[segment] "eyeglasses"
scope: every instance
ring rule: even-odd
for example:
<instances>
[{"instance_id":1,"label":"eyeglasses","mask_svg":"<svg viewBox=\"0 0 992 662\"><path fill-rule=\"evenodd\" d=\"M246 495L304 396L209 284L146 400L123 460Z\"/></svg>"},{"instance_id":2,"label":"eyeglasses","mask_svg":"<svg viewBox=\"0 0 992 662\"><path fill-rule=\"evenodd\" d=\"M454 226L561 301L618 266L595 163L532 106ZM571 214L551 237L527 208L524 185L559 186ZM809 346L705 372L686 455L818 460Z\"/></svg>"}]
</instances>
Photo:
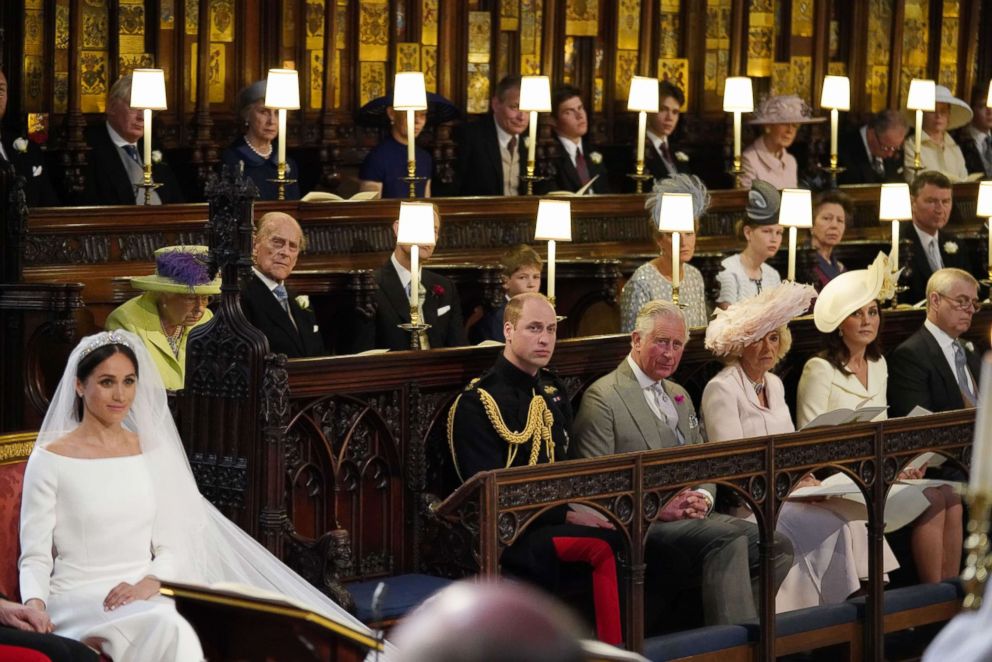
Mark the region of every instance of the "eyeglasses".
<instances>
[{"instance_id":1,"label":"eyeglasses","mask_svg":"<svg viewBox=\"0 0 992 662\"><path fill-rule=\"evenodd\" d=\"M199 304L204 306L208 306L213 302L214 298L212 295L185 295L180 298L185 304L191 306Z\"/></svg>"},{"instance_id":2,"label":"eyeglasses","mask_svg":"<svg viewBox=\"0 0 992 662\"><path fill-rule=\"evenodd\" d=\"M875 137L875 140L878 145L879 151L890 154L897 152L900 149L901 145L894 146L885 144L882 140L878 132L873 129L872 131Z\"/></svg>"},{"instance_id":3,"label":"eyeglasses","mask_svg":"<svg viewBox=\"0 0 992 662\"><path fill-rule=\"evenodd\" d=\"M966 311L976 311L981 309L982 303L981 299L974 299L963 296L955 298L950 297L941 293L937 292L938 296L948 301L956 309L963 312Z\"/></svg>"}]
</instances>

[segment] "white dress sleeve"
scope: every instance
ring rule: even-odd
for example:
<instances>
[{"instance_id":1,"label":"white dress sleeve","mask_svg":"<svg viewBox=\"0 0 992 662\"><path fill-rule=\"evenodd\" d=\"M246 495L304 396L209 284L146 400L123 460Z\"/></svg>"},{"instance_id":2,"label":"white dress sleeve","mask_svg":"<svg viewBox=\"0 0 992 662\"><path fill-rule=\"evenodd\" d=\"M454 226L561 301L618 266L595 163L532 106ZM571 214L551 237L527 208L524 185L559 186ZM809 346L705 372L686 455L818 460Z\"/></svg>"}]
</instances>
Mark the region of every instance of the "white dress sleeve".
<instances>
[{"instance_id":1,"label":"white dress sleeve","mask_svg":"<svg viewBox=\"0 0 992 662\"><path fill-rule=\"evenodd\" d=\"M722 270L716 274L717 281L719 285L719 292L716 302L717 304L724 303L729 304L736 303L740 298L740 289L738 283L738 278L736 272L730 268L729 264L724 264Z\"/></svg>"},{"instance_id":2,"label":"white dress sleeve","mask_svg":"<svg viewBox=\"0 0 992 662\"><path fill-rule=\"evenodd\" d=\"M20 522L20 533L21 555L19 561L21 599L25 602L36 597L47 604L54 561L53 537L56 520L56 505L58 486L58 468L55 459L46 452L35 451L30 457L24 474Z\"/></svg>"}]
</instances>

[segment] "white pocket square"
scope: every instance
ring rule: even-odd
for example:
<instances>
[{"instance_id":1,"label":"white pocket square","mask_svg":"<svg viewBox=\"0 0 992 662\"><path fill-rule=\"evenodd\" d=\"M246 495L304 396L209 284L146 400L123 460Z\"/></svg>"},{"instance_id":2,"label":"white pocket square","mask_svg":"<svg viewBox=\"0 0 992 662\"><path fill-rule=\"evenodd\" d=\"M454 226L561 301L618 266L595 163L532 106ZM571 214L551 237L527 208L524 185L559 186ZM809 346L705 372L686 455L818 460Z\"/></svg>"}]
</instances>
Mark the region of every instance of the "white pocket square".
<instances>
[{"instance_id":1,"label":"white pocket square","mask_svg":"<svg viewBox=\"0 0 992 662\"><path fill-rule=\"evenodd\" d=\"M444 315L449 312L449 311L451 307L450 305L445 305L447 306L440 307L437 312L438 316L439 317Z\"/></svg>"},{"instance_id":2,"label":"white pocket square","mask_svg":"<svg viewBox=\"0 0 992 662\"><path fill-rule=\"evenodd\" d=\"M32 166L32 176L35 177L41 176L41 175L43 171L43 166L38 165L36 166Z\"/></svg>"},{"instance_id":3,"label":"white pocket square","mask_svg":"<svg viewBox=\"0 0 992 662\"><path fill-rule=\"evenodd\" d=\"M319 332L319 325L313 325L313 332L315 333Z\"/></svg>"}]
</instances>

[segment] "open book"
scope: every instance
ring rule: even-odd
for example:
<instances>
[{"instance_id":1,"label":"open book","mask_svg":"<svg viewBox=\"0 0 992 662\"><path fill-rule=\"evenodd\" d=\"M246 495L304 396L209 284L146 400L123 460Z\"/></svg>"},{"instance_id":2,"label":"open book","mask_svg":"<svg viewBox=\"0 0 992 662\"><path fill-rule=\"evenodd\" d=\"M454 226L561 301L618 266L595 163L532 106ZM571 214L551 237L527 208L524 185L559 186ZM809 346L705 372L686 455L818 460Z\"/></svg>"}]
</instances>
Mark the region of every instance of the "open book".
<instances>
[{"instance_id":1,"label":"open book","mask_svg":"<svg viewBox=\"0 0 992 662\"><path fill-rule=\"evenodd\" d=\"M560 196L564 197L581 196L591 192L591 188L595 181L598 179L600 175L596 175L589 180L588 182L575 192L564 190L551 191L547 195L554 196Z\"/></svg>"},{"instance_id":2,"label":"open book","mask_svg":"<svg viewBox=\"0 0 992 662\"><path fill-rule=\"evenodd\" d=\"M855 422L867 422L874 419L888 408L887 406L863 406L856 409L839 409L826 412L816 417L801 428L802 430L819 427L845 424Z\"/></svg>"},{"instance_id":3,"label":"open book","mask_svg":"<svg viewBox=\"0 0 992 662\"><path fill-rule=\"evenodd\" d=\"M327 202L350 201L356 201L375 200L380 197L379 191L361 191L356 193L349 198L345 198L334 193L319 191L312 191L303 196L301 202Z\"/></svg>"}]
</instances>

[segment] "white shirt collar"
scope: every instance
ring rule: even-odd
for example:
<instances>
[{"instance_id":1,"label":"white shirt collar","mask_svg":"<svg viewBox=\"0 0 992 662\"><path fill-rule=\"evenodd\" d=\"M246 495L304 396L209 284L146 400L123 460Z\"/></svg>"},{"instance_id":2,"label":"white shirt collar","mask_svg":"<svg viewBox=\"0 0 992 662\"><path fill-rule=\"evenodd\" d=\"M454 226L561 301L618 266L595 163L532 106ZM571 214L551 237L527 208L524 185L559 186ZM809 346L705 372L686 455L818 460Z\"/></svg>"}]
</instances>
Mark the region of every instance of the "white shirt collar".
<instances>
[{"instance_id":1,"label":"white shirt collar","mask_svg":"<svg viewBox=\"0 0 992 662\"><path fill-rule=\"evenodd\" d=\"M946 353L949 348L953 345L956 339L950 336L927 318L924 323L925 328L929 331L943 351Z\"/></svg>"},{"instance_id":2,"label":"white shirt collar","mask_svg":"<svg viewBox=\"0 0 992 662\"><path fill-rule=\"evenodd\" d=\"M627 361L637 380L639 385L643 389L647 389L661 382L657 382L646 375L640 367L635 362L630 354L627 355Z\"/></svg>"},{"instance_id":3,"label":"white shirt collar","mask_svg":"<svg viewBox=\"0 0 992 662\"><path fill-rule=\"evenodd\" d=\"M106 126L110 137L115 146L120 147L128 146L128 145L136 147L136 143L131 143L124 139L120 134L116 132L114 128L107 121Z\"/></svg>"},{"instance_id":4,"label":"white shirt collar","mask_svg":"<svg viewBox=\"0 0 992 662\"><path fill-rule=\"evenodd\" d=\"M580 145L567 138L561 136L557 136L560 143L561 143L573 164L575 163L577 153L580 149Z\"/></svg>"},{"instance_id":5,"label":"white shirt collar","mask_svg":"<svg viewBox=\"0 0 992 662\"><path fill-rule=\"evenodd\" d=\"M398 262L394 250L390 259L397 273L401 284L405 290L409 285L412 279L411 271Z\"/></svg>"},{"instance_id":6,"label":"white shirt collar","mask_svg":"<svg viewBox=\"0 0 992 662\"><path fill-rule=\"evenodd\" d=\"M912 226L925 250L929 250L929 243L939 241L939 231L932 236L918 227L914 221Z\"/></svg>"},{"instance_id":7,"label":"white shirt collar","mask_svg":"<svg viewBox=\"0 0 992 662\"><path fill-rule=\"evenodd\" d=\"M496 128L498 140L501 150L505 150L508 142L514 135L507 132L498 124L499 123L494 121ZM519 144L519 135L518 138L518 146Z\"/></svg>"},{"instance_id":8,"label":"white shirt collar","mask_svg":"<svg viewBox=\"0 0 992 662\"><path fill-rule=\"evenodd\" d=\"M660 137L649 130L645 132L647 138L658 152L661 153L661 145L667 143L667 137Z\"/></svg>"},{"instance_id":9,"label":"white shirt collar","mask_svg":"<svg viewBox=\"0 0 992 662\"><path fill-rule=\"evenodd\" d=\"M253 265L252 269L255 275L267 286L270 291L272 291L282 283L273 280L264 274Z\"/></svg>"}]
</instances>

